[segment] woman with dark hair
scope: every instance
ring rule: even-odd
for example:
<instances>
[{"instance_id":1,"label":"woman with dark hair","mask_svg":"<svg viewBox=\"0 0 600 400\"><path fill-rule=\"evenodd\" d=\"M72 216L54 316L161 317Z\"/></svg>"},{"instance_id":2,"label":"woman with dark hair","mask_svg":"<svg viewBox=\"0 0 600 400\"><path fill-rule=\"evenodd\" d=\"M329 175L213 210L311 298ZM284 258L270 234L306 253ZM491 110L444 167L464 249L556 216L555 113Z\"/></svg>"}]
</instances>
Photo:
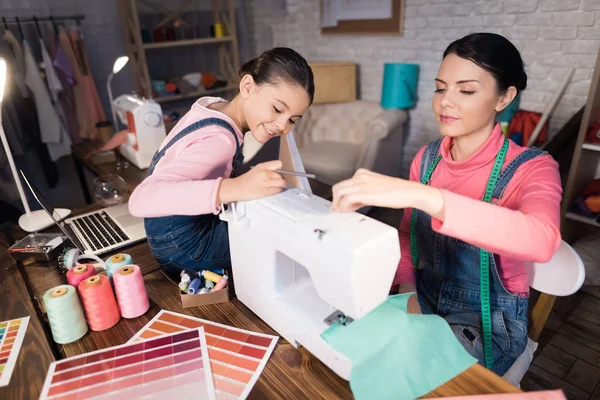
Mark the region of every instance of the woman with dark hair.
<instances>
[{"instance_id":1,"label":"woman with dark hair","mask_svg":"<svg viewBox=\"0 0 600 400\"><path fill-rule=\"evenodd\" d=\"M527 343L527 316L529 291L524 261L548 261L560 245L559 214L562 191L557 162L541 150L524 148L505 138L495 118L526 86L527 79L519 52L510 41L499 35L488 33L474 33L451 43L446 50L436 78L432 105L442 138L422 148L411 163L410 180L392 178L361 169L350 179L334 186L333 209L341 211L350 211L368 205L405 209L399 231L401 256L393 288L401 293L416 292L409 300L409 312L435 313L446 319L461 344L483 365L502 375L524 350Z\"/></svg>"},{"instance_id":2,"label":"woman with dark hair","mask_svg":"<svg viewBox=\"0 0 600 400\"><path fill-rule=\"evenodd\" d=\"M198 271L205 269L218 271L231 266L227 225L217 217L222 204L265 197L279 192L286 186L283 177L272 170L281 168L281 161L273 161L260 164L243 175L237 176L237 169L243 160L241 148L245 132L250 130L257 141L263 144L274 137L287 134L312 103L314 96L313 74L305 59L290 48L274 48L243 65L240 72L239 92L230 103L221 98L205 97L198 99L167 136L150 164L146 178L133 192L129 201L131 215L144 218L146 234L152 254L166 272L173 276L178 275L183 269Z\"/></svg>"}]
</instances>

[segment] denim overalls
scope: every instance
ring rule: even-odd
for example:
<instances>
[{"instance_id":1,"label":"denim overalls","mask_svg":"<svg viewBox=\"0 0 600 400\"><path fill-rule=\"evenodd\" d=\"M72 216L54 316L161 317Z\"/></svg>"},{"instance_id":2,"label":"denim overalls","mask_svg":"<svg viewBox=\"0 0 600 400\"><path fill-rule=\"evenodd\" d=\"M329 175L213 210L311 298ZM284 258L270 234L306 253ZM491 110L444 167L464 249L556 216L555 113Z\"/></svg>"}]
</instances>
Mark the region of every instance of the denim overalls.
<instances>
[{"instance_id":1,"label":"denim overalls","mask_svg":"<svg viewBox=\"0 0 600 400\"><path fill-rule=\"evenodd\" d=\"M144 219L146 234L149 246L153 256L168 274L178 279L179 273L184 269L199 271L205 269L219 271L224 268L230 268L230 253L227 223L219 219L218 215L210 214L205 214L196 216L178 215ZM224 120L217 118L207 118L191 124L174 136L172 140L154 155L146 176L151 176L157 163L173 144L188 134L192 132L210 125L217 125L227 129L234 136L236 143L236 152L233 159L231 178L235 176L243 160L243 156L237 135L233 127Z\"/></svg>"},{"instance_id":2,"label":"denim overalls","mask_svg":"<svg viewBox=\"0 0 600 400\"><path fill-rule=\"evenodd\" d=\"M485 366L481 312L480 267L480 249L461 240L437 233L431 228L431 218L428 214L413 208L412 212L416 213L415 234L418 263L416 270L417 292L420 305L424 314L434 313L445 319L460 342L469 353L478 359L479 363ZM526 347L528 322L528 298L509 293L502 284L497 267L497 256L491 255L489 266L489 284L492 333L492 364L490 369L500 375L504 374ZM520 154L503 169L493 190L493 204L498 204L507 186L517 169L524 163L545 153L537 148L531 148ZM424 152L420 169L421 181L427 184L426 173L431 165L436 163L441 140L429 144Z\"/></svg>"}]
</instances>

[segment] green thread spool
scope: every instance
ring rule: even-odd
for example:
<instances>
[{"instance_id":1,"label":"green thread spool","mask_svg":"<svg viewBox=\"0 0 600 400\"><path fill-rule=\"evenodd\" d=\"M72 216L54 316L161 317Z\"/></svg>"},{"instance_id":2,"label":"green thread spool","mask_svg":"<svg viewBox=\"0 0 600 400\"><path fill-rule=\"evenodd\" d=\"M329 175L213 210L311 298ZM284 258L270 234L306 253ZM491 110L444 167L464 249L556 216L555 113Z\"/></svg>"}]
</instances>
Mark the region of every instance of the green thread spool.
<instances>
[{"instance_id":1,"label":"green thread spool","mask_svg":"<svg viewBox=\"0 0 600 400\"><path fill-rule=\"evenodd\" d=\"M71 343L76 341L83 337L87 332L88 328L82 307L75 288L69 285L60 285L49 290L44 294L43 299L52 333L53 339L56 343L65 344Z\"/></svg>"}]
</instances>

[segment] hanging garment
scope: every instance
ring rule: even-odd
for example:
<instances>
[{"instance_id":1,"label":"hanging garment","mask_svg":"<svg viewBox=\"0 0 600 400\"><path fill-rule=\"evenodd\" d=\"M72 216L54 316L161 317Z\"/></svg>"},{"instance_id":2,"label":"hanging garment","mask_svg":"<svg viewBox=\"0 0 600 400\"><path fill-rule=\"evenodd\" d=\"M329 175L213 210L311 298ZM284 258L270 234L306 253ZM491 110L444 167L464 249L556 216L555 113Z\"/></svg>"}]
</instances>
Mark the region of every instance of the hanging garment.
<instances>
[{"instance_id":1,"label":"hanging garment","mask_svg":"<svg viewBox=\"0 0 600 400\"><path fill-rule=\"evenodd\" d=\"M59 146L51 152L51 153L55 150L58 152L65 152L65 146L69 146L66 150L69 152L60 155L59 158L63 155L70 154L72 142L67 127L65 114L60 101L60 97L63 91L63 87L52 63L52 59L48 53L43 41L40 37L40 46L42 55L42 59L45 67L46 81L52 102L58 116L61 122L62 127L61 134L67 137L61 137ZM49 147L57 145L54 144L48 144Z\"/></svg>"},{"instance_id":2,"label":"hanging garment","mask_svg":"<svg viewBox=\"0 0 600 400\"><path fill-rule=\"evenodd\" d=\"M14 60L16 68L14 69L12 74L10 75L15 83L17 87L20 91L22 97L28 97L29 93L25 84L24 76L25 66L24 56L22 48L19 42L9 29L4 31L3 38L8 43L12 49L12 53L14 57Z\"/></svg>"},{"instance_id":3,"label":"hanging garment","mask_svg":"<svg viewBox=\"0 0 600 400\"><path fill-rule=\"evenodd\" d=\"M89 139L93 137L95 133L95 126L89 118L86 109L85 93L83 81L83 75L76 56L71 44L68 34L64 27L60 27L58 38L59 47L65 55L71 70L71 77L75 79L72 86L76 108L76 117L79 130L78 138L85 139ZM61 62L60 68L64 73L66 70L65 63Z\"/></svg>"},{"instance_id":4,"label":"hanging garment","mask_svg":"<svg viewBox=\"0 0 600 400\"><path fill-rule=\"evenodd\" d=\"M50 94L40 74L29 45L26 41L24 41L25 69L25 81L28 87L32 92L34 97L37 110L38 118L42 127L41 134L42 140L48 147L48 151L52 160L56 161L62 156L71 154L71 141L53 100L56 93ZM45 48L44 46L41 51L44 52ZM55 86L57 82L52 82Z\"/></svg>"},{"instance_id":5,"label":"hanging garment","mask_svg":"<svg viewBox=\"0 0 600 400\"><path fill-rule=\"evenodd\" d=\"M83 75L82 83L84 86L85 100L86 110L94 128L96 123L101 122L106 120L106 116L99 97L92 73L81 33L78 28L72 27L70 31L70 36L72 47L79 62ZM93 134L94 138L96 133L94 129Z\"/></svg>"},{"instance_id":6,"label":"hanging garment","mask_svg":"<svg viewBox=\"0 0 600 400\"><path fill-rule=\"evenodd\" d=\"M58 182L58 173L56 165L52 162L46 145L42 142L35 102L25 83L24 53L20 44L9 30L2 35L5 40L0 40L0 56L4 58L7 64L7 78L3 102L2 101L3 126L13 155L16 160L27 152L34 152L49 187L53 188ZM12 175L10 179L11 185L14 185ZM8 169L8 164L0 163Z\"/></svg>"},{"instance_id":7,"label":"hanging garment","mask_svg":"<svg viewBox=\"0 0 600 400\"><path fill-rule=\"evenodd\" d=\"M67 57L60 44L53 30L51 29L46 32L45 38L46 38L45 44L49 54L52 59L52 64L59 80L62 86L62 91L59 96L60 100L60 104L64 113L64 118L71 138L74 143L78 143L82 140L79 135L79 127L77 119L77 107L73 90L73 86L75 82L74 74Z\"/></svg>"}]
</instances>

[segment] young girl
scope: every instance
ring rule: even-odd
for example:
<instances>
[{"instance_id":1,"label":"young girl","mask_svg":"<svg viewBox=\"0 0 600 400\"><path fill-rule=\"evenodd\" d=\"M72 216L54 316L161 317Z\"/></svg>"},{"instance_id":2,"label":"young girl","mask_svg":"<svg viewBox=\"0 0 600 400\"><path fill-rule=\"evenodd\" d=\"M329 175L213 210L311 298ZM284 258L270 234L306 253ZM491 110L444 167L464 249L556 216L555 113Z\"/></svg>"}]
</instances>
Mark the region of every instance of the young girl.
<instances>
[{"instance_id":1,"label":"young girl","mask_svg":"<svg viewBox=\"0 0 600 400\"><path fill-rule=\"evenodd\" d=\"M205 269L219 270L230 266L230 256L227 223L217 217L222 205L235 201L251 200L276 194L286 186L282 175L272 171L282 167L278 160L260 164L241 176L236 176L237 169L243 160L241 147L245 132L250 130L257 141L263 144L273 137L287 134L311 104L314 96L313 74L305 59L290 48L274 48L243 65L240 72L239 94L230 102L214 97L201 97L182 118L165 139L150 165L145 180L134 190L129 201L129 208L132 215L144 218L146 234L152 254L168 274L177 275L184 269L199 271Z\"/></svg>"},{"instance_id":2,"label":"young girl","mask_svg":"<svg viewBox=\"0 0 600 400\"><path fill-rule=\"evenodd\" d=\"M453 42L446 50L436 78L433 110L443 138L421 149L412 162L409 181L389 177L362 170L334 187L333 209L350 212L366 205L405 209L400 228L401 258L394 283L401 293L417 291L409 300L409 312L434 313L444 317L465 349L491 370L502 375L525 349L527 340L528 287L524 261L547 262L560 245L559 214L561 187L557 163L548 155L537 149L524 148L505 138L495 118L526 86L527 79L519 52L508 40L496 34L475 33Z\"/></svg>"}]
</instances>

